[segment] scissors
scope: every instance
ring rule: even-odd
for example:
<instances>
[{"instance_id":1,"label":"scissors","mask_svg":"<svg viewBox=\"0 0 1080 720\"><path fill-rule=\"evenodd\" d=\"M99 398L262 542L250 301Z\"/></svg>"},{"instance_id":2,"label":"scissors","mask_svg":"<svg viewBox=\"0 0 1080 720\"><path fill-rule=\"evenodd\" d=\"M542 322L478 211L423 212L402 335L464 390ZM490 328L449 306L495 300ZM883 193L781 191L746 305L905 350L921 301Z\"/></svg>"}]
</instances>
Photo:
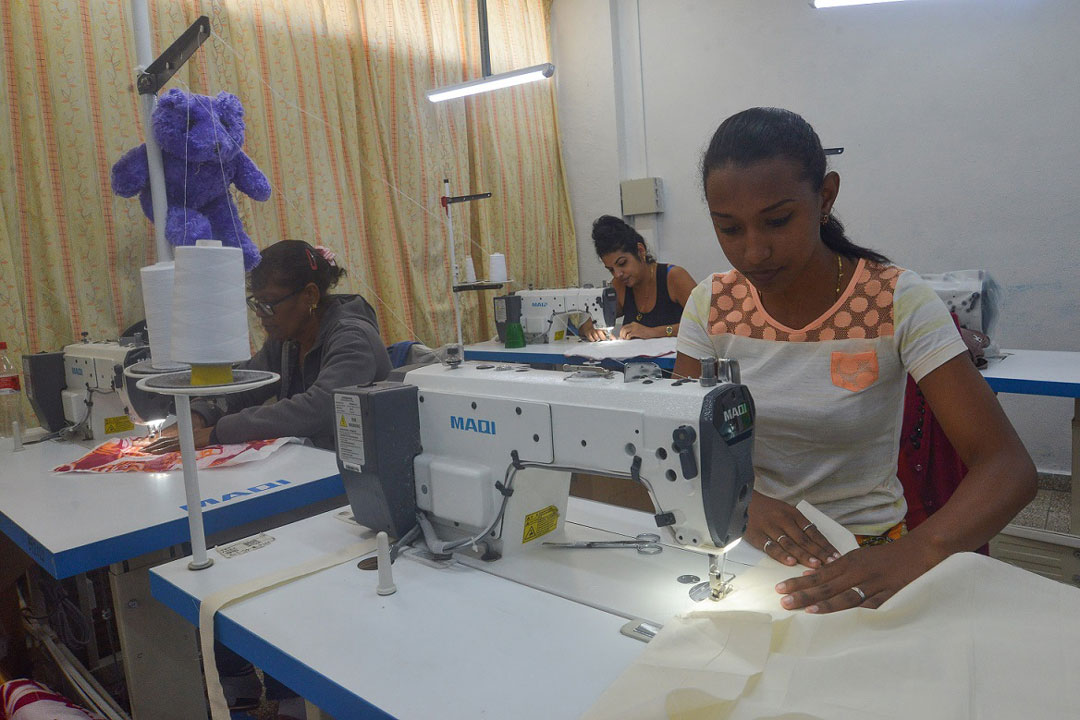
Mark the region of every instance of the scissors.
<instances>
[{"instance_id":1,"label":"scissors","mask_svg":"<svg viewBox=\"0 0 1080 720\"><path fill-rule=\"evenodd\" d=\"M643 533L638 535L632 540L603 541L553 542L544 542L543 545L552 547L573 549L578 548L635 548L638 553L650 555L660 553L663 549L659 542L660 536L654 533Z\"/></svg>"}]
</instances>

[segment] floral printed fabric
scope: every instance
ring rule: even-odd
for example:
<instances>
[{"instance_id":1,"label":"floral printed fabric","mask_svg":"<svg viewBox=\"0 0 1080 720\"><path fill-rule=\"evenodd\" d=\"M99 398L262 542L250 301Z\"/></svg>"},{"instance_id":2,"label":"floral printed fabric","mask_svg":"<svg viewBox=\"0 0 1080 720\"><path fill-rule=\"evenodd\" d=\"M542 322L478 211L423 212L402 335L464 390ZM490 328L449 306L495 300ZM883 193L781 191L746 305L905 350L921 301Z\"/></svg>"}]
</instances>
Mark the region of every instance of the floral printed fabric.
<instances>
[{"instance_id":1,"label":"floral printed fabric","mask_svg":"<svg viewBox=\"0 0 1080 720\"><path fill-rule=\"evenodd\" d=\"M72 463L65 464L54 468L53 472L87 472L100 473L123 472L167 472L180 469L182 465L180 451L156 455L141 451L149 443L147 438L121 438L107 441ZM197 466L200 470L240 464L265 459L285 445L294 442L300 442L298 438L288 437L266 440L250 441L245 443L224 445L212 445L196 450Z\"/></svg>"}]
</instances>

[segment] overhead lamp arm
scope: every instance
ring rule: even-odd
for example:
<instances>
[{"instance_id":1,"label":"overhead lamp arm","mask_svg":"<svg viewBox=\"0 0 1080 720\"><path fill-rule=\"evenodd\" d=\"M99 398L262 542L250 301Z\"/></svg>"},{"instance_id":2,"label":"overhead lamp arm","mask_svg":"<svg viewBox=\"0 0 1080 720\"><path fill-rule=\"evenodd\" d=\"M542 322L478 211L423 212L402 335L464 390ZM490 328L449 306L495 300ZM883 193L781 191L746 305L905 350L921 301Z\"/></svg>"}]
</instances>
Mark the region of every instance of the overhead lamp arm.
<instances>
[{"instance_id":1,"label":"overhead lamp arm","mask_svg":"<svg viewBox=\"0 0 1080 720\"><path fill-rule=\"evenodd\" d=\"M210 21L207 16L201 16L137 77L137 87L140 94L155 95L211 35Z\"/></svg>"},{"instance_id":2,"label":"overhead lamp arm","mask_svg":"<svg viewBox=\"0 0 1080 720\"><path fill-rule=\"evenodd\" d=\"M479 31L481 62L481 73L484 78L491 76L491 70L488 31L487 4L486 0L477 0Z\"/></svg>"}]
</instances>

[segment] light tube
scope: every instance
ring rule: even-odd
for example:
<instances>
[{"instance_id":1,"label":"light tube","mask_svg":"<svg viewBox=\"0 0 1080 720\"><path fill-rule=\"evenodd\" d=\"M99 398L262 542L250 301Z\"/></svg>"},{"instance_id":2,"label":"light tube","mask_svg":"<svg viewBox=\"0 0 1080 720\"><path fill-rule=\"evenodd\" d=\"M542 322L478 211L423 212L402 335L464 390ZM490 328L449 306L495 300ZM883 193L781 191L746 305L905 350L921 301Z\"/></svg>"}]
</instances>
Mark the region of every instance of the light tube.
<instances>
[{"instance_id":1,"label":"light tube","mask_svg":"<svg viewBox=\"0 0 1080 720\"><path fill-rule=\"evenodd\" d=\"M897 2L903 0L813 0L812 4L816 9L852 6L868 4L873 4L889 2Z\"/></svg>"},{"instance_id":2,"label":"light tube","mask_svg":"<svg viewBox=\"0 0 1080 720\"><path fill-rule=\"evenodd\" d=\"M437 102L535 81L553 76L555 66L549 62L538 65L493 75L479 79L431 90L425 93L430 102Z\"/></svg>"}]
</instances>

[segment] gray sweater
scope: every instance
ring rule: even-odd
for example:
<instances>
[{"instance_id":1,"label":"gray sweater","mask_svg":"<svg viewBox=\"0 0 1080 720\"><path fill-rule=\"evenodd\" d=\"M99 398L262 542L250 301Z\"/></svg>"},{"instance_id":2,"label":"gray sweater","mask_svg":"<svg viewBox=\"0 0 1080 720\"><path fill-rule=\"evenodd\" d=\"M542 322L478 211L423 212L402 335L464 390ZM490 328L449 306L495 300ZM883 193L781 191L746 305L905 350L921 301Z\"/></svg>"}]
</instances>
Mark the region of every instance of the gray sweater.
<instances>
[{"instance_id":1,"label":"gray sweater","mask_svg":"<svg viewBox=\"0 0 1080 720\"><path fill-rule=\"evenodd\" d=\"M299 347L296 342L267 340L259 351L249 360L239 364L239 368L270 371L280 374L282 380L253 390L190 403L193 410L214 426L217 440L222 443L235 443L286 436L308 437L317 447L331 449L335 447L335 423L333 393L335 389L352 385L365 385L387 378L391 368L389 357L378 331L375 313L365 299L357 295L328 295L315 344L306 355L302 370L299 361ZM276 402L265 402L276 397Z\"/></svg>"}]
</instances>

